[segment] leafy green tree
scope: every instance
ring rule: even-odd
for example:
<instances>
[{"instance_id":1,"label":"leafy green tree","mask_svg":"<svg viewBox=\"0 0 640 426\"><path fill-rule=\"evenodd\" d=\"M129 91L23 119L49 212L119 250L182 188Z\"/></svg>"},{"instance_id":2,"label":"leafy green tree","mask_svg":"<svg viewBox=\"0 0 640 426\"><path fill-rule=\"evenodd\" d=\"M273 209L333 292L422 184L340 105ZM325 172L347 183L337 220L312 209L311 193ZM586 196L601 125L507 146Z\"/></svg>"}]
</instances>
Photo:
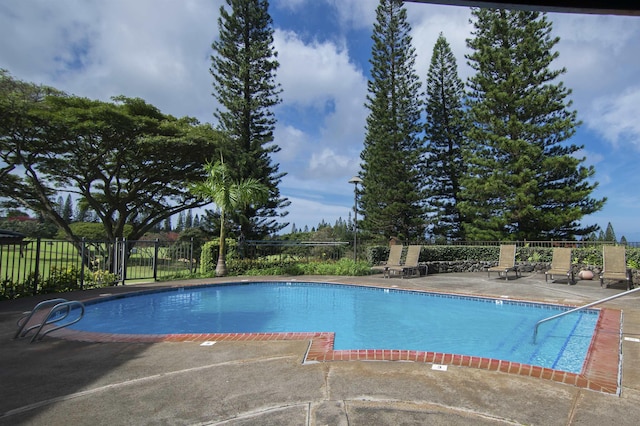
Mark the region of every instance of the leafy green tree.
<instances>
[{"instance_id":1,"label":"leafy green tree","mask_svg":"<svg viewBox=\"0 0 640 426\"><path fill-rule=\"evenodd\" d=\"M212 63L211 72L214 78L214 95L221 106L214 114L219 121L220 128L230 136L234 144L226 156L230 165L230 171L235 179L254 178L269 188L269 198L261 204L248 205L238 212L233 212L233 218L246 238L257 239L275 233L289 224L276 222L288 213L283 210L291 203L280 195L278 186L285 173L279 173L279 165L273 163L270 156L281 149L275 144L273 134L276 121L272 109L281 102L279 85L275 83L276 70L279 66L273 44L273 22L268 10L270 3L266 0L226 0L229 10L222 5L218 21L219 37L212 45L215 54L211 57Z\"/></svg>"},{"instance_id":2,"label":"leafy green tree","mask_svg":"<svg viewBox=\"0 0 640 426\"><path fill-rule=\"evenodd\" d=\"M234 212L250 204L263 202L269 197L269 188L262 184L257 179L251 178L236 181L232 176L229 169L222 159L214 164L207 164L205 168L208 174L206 180L192 185L190 191L200 197L215 204L219 208L220 216L219 255L216 267L216 276L223 276L227 275L226 260L226 254L225 214Z\"/></svg>"},{"instance_id":3,"label":"leafy green tree","mask_svg":"<svg viewBox=\"0 0 640 426\"><path fill-rule=\"evenodd\" d=\"M473 9L474 20L473 38L466 41L472 53L467 56L469 65L477 72L468 80L469 130L467 135L472 149L468 160L468 172L463 182L463 198L461 210L466 218L465 229L468 238L479 240L570 239L591 233L597 226L580 227L581 217L602 209L605 199L598 200L589 197L598 184L589 182L595 172L595 168L581 166L585 159L576 155L583 147L568 143L579 123L568 99L571 92L558 79L566 70L549 68L558 55L553 49L560 39L551 36L552 24L540 12L484 9Z\"/></svg>"},{"instance_id":4,"label":"leafy green tree","mask_svg":"<svg viewBox=\"0 0 640 426\"><path fill-rule=\"evenodd\" d=\"M451 240L464 240L462 215L458 207L460 200L460 181L465 173L465 163L463 159L465 125L463 104L464 92L464 84L458 75L456 60L445 37L441 33L435 44L427 77L426 104L426 119L425 132L428 143L426 147L427 155L425 167L427 199L430 210L431 234Z\"/></svg>"},{"instance_id":5,"label":"leafy green tree","mask_svg":"<svg viewBox=\"0 0 640 426\"><path fill-rule=\"evenodd\" d=\"M22 99L20 104L1 103L2 115L11 126L2 125L0 156L14 184L3 188L2 194L13 202L38 213L50 220L71 240L79 239L57 208L55 198L61 191L73 195L99 218L109 239L125 237L125 224L132 227L128 237L135 241L167 218L182 211L205 205L187 190L187 184L205 178L205 161L221 150L226 140L221 133L188 117L179 119L165 114L142 100L122 97L114 98L114 102L95 101L63 94L52 89L45 89L29 83L17 82L3 73L2 86L10 79L15 91L9 91L8 96Z\"/></svg>"},{"instance_id":6,"label":"leafy green tree","mask_svg":"<svg viewBox=\"0 0 640 426\"><path fill-rule=\"evenodd\" d=\"M37 220L30 218L25 214L19 218L7 219L0 219L0 229L18 232L32 238L52 238L55 236L57 229L55 225L50 222Z\"/></svg>"},{"instance_id":7,"label":"leafy green tree","mask_svg":"<svg viewBox=\"0 0 640 426\"><path fill-rule=\"evenodd\" d=\"M414 68L416 55L411 43L410 26L407 21L407 12L400 0L381 0L377 8L372 37L373 41L371 64L371 78L368 83L368 92L366 106L369 110L367 120L360 176L364 182L359 205L363 213L362 228L375 236L387 238L394 236L410 241L420 240L424 237L425 225L423 182L420 165L423 148L420 138L421 84Z\"/></svg>"},{"instance_id":8,"label":"leafy green tree","mask_svg":"<svg viewBox=\"0 0 640 426\"><path fill-rule=\"evenodd\" d=\"M32 140L37 139L41 122L37 114L33 114L33 106L42 103L46 96L61 93L50 87L24 82L13 78L7 70L0 68L0 197L5 197L21 185L20 173L15 169L19 169L23 152L28 150ZM21 203L8 201L3 204L11 207L18 207Z\"/></svg>"}]
</instances>

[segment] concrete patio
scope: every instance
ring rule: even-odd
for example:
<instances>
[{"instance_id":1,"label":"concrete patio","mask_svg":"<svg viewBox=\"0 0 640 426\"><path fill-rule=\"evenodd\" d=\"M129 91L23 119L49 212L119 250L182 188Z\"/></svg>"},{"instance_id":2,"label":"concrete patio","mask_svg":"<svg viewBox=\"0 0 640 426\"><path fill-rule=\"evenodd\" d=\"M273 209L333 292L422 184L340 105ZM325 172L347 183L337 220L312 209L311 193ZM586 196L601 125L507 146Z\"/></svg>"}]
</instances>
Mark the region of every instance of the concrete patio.
<instances>
[{"instance_id":1,"label":"concrete patio","mask_svg":"<svg viewBox=\"0 0 640 426\"><path fill-rule=\"evenodd\" d=\"M551 381L498 372L451 366L445 371L433 370L429 363L341 361L303 365L302 360L309 343L304 341L235 342L222 341L210 346L201 346L200 342L124 343L101 343L70 341L47 336L39 343L29 344L27 340L12 340L20 314L52 295L0 302L0 425L122 425L127 424L268 425L497 424L580 425L636 425L640 416L640 341L640 293L607 302L604 306L624 311L623 335L631 340L622 340L622 386L620 396L601 393ZM412 279L385 279L380 275L365 277L260 277L251 280L295 280L360 284L483 295L577 305L581 305L624 291L623 286L602 289L597 281L580 281L570 286L561 281L546 284L543 275L532 275L506 281L483 273L429 275ZM61 295L67 299L85 300L101 294L145 289L240 280L235 278L198 280L108 288Z\"/></svg>"}]
</instances>

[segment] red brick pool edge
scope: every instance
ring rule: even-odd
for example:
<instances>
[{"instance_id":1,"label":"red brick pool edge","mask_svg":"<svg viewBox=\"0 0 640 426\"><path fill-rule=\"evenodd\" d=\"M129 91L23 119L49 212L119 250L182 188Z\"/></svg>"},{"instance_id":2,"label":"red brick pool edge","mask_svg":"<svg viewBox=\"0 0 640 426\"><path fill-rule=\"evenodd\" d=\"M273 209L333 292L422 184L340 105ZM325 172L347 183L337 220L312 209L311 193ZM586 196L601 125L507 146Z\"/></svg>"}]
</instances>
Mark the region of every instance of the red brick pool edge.
<instances>
[{"instance_id":1,"label":"red brick pool edge","mask_svg":"<svg viewBox=\"0 0 640 426\"><path fill-rule=\"evenodd\" d=\"M200 334L133 335L85 332L67 329L58 330L50 335L64 339L91 342L139 342L146 343L169 342L242 341L271 341L294 340L311 341L302 363L341 361L404 361L474 368L549 380L608 394L620 395L620 380L621 356L620 352L622 311L613 309L601 309L594 335L582 372L578 374L536 366L501 360L472 356L432 352L405 350L334 350L334 333L327 332L307 333L222 333Z\"/></svg>"}]
</instances>

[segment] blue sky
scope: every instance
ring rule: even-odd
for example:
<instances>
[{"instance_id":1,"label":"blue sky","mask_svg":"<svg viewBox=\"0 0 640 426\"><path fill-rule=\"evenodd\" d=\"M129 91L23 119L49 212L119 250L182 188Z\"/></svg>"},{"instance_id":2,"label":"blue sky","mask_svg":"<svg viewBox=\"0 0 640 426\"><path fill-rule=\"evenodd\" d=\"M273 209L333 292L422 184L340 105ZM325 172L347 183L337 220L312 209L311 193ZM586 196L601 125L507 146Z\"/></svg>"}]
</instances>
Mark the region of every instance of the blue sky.
<instances>
[{"instance_id":1,"label":"blue sky","mask_svg":"<svg viewBox=\"0 0 640 426\"><path fill-rule=\"evenodd\" d=\"M0 5L0 65L19 79L50 85L76 95L105 100L117 95L140 97L175 116L191 116L214 124L215 99L211 95L213 78L209 75L211 43L218 34L217 19L222 0L64 0L4 0ZM287 175L280 184L281 193L292 201L287 219L299 228L316 226L322 219L332 224L340 217L346 220L353 206L353 185L347 181L358 172L367 111L364 107L376 0L270 0L270 12L274 20L275 44L280 64L277 77L283 89L282 102L275 111L278 121L275 133L276 143L283 149L273 157ZM640 17L563 14L549 14L555 35L561 37L555 66L568 68L561 80L573 91L572 100L582 124L572 142L584 146L585 164L594 165L599 186L593 196L609 198L603 210L582 220L584 224L613 225L618 238L624 235L629 241L640 241L638 218L640 211L640 174L636 169L640 156ZM424 84L435 40L442 31L457 58L460 77L464 80L472 73L463 56L468 53L465 41L471 35L470 11L467 7L406 3L417 55L416 70Z\"/></svg>"}]
</instances>

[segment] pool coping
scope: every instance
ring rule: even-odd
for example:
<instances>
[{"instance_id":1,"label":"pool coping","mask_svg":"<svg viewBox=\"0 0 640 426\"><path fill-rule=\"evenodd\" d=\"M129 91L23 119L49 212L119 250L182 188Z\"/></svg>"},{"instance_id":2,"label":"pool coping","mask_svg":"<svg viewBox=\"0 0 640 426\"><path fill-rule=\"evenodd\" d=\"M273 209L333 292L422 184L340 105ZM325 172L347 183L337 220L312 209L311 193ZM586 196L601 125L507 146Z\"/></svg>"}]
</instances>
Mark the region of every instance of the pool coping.
<instances>
[{"instance_id":1,"label":"pool coping","mask_svg":"<svg viewBox=\"0 0 640 426\"><path fill-rule=\"evenodd\" d=\"M80 331L65 328L52 332L50 336L67 340L104 343L212 342L257 341L310 341L303 358L302 364L339 361L388 361L411 362L439 365L465 367L548 380L594 391L619 396L621 391L622 351L622 310L599 307L600 312L593 336L582 371L578 373L574 373L521 363L482 357L446 353L410 350L376 350L372 349L334 350L334 332L245 333L210 333L188 334L115 334ZM430 293L459 295L455 293L427 291ZM92 303L105 298L99 297L84 302ZM470 297L496 299L491 297L481 296ZM521 301L531 303L542 303L531 301ZM512 299L505 299L511 301L520 301Z\"/></svg>"}]
</instances>

